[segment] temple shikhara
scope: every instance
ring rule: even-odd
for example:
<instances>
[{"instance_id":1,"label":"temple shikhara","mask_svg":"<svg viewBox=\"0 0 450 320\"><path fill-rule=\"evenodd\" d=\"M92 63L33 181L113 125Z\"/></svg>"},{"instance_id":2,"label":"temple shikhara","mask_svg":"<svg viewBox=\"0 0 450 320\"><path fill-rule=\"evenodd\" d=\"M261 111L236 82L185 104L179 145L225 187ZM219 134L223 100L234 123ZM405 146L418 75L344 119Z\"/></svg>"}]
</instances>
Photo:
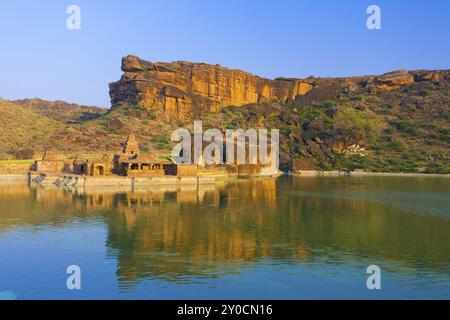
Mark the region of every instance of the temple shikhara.
<instances>
[{"instance_id":1,"label":"temple shikhara","mask_svg":"<svg viewBox=\"0 0 450 320\"><path fill-rule=\"evenodd\" d=\"M138 143L134 135L129 135L127 140L123 147L121 153L115 155L113 162L114 166L113 173L124 176L148 175L155 176L164 176L165 172L162 163L158 162L151 161L145 157L141 155Z\"/></svg>"}]
</instances>

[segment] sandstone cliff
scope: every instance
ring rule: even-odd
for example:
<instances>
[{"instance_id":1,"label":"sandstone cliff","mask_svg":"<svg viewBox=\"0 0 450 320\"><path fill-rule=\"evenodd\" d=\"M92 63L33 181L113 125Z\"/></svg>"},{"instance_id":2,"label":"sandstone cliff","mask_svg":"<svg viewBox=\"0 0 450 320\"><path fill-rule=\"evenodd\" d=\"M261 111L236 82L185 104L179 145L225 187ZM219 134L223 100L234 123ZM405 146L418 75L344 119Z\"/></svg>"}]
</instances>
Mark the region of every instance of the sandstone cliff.
<instances>
[{"instance_id":1,"label":"sandstone cliff","mask_svg":"<svg viewBox=\"0 0 450 320\"><path fill-rule=\"evenodd\" d=\"M140 104L146 108L158 110L166 119L184 119L207 112L214 112L228 106L239 106L256 103L267 102L285 102L307 94L314 86L306 80L281 78L273 80L265 79L240 70L235 70L222 67L218 65L210 65L202 63L192 63L183 61L168 63L153 63L142 60L134 56L127 56L122 59L122 69L124 73L121 79L117 82L110 84L110 94L113 107L122 103Z\"/></svg>"},{"instance_id":2,"label":"sandstone cliff","mask_svg":"<svg viewBox=\"0 0 450 320\"><path fill-rule=\"evenodd\" d=\"M113 109L123 104L139 105L147 109L155 111L159 120L184 120L197 117L209 112L217 112L226 107L233 106L240 106L270 102L285 104L291 102L298 104L307 105L315 102L329 100L344 95L361 93L365 94L369 91L390 91L419 82L438 82L444 77L448 77L448 71L411 71L401 70L387 73L380 76L366 76L343 78L317 78L311 77L306 79L280 78L273 80L262 78L243 71L225 68L219 65L212 65L201 63L194 63L182 61L167 63L158 62L154 63L142 60L135 56L127 56L122 59L122 68L123 74L120 80L110 84L110 96Z\"/></svg>"}]
</instances>

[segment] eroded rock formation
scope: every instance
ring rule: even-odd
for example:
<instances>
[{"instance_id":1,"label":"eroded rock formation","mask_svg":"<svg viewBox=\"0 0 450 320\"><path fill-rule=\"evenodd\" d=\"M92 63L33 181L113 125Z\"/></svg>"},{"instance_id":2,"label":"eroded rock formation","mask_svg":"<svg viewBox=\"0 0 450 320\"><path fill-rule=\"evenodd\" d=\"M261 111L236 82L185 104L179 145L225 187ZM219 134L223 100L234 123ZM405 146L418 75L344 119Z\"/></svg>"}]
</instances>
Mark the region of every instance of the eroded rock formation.
<instances>
[{"instance_id":1,"label":"eroded rock formation","mask_svg":"<svg viewBox=\"0 0 450 320\"><path fill-rule=\"evenodd\" d=\"M183 61L168 63L153 63L142 60L135 56L127 56L122 59L122 69L124 73L121 79L117 82L110 84L110 94L113 107L122 103L138 104L146 108L159 110L159 114L168 119L185 119L205 112L216 111L228 106L240 106L248 104L266 102L285 102L307 94L314 86L306 80L281 78L273 80L265 79L240 70L235 70L222 67L218 65L210 65L202 63L192 63Z\"/></svg>"},{"instance_id":2,"label":"eroded rock formation","mask_svg":"<svg viewBox=\"0 0 450 320\"><path fill-rule=\"evenodd\" d=\"M402 85L406 85L411 84L414 82L414 77L412 74L405 70L398 70L400 71L395 71L388 73L385 74L376 78L375 81L375 85L382 89L394 89Z\"/></svg>"},{"instance_id":3,"label":"eroded rock formation","mask_svg":"<svg viewBox=\"0 0 450 320\"><path fill-rule=\"evenodd\" d=\"M283 104L287 102L291 102L300 105L310 105L314 103L322 102L351 94L365 95L368 91L373 92L379 91L383 92L390 91L413 85L417 82L432 82L437 83L448 76L448 71L429 71L425 70L411 71L402 70L390 72L379 76L366 76L343 78L320 78L310 77L306 79L289 78L265 79L240 70L229 69L218 65L180 61L168 63L159 62L154 63L143 60L135 56L127 56L122 59L122 69L124 73L119 81L110 84L111 103L113 108L125 104L139 105L148 110L154 110L157 117L162 120L189 120L198 117L207 112L216 112L226 107L233 106L240 106L270 102Z\"/></svg>"}]
</instances>

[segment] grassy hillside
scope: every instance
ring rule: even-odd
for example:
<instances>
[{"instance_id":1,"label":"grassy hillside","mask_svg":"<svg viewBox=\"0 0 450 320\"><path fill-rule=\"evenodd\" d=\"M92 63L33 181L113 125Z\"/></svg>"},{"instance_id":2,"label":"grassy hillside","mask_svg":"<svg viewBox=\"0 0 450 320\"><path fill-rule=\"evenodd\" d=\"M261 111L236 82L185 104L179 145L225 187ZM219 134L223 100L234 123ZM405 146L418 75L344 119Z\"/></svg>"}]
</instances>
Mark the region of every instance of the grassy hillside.
<instances>
[{"instance_id":1,"label":"grassy hillside","mask_svg":"<svg viewBox=\"0 0 450 320\"><path fill-rule=\"evenodd\" d=\"M62 108L55 106L53 112L48 105L44 108L30 105L26 107L4 100L0 100L0 128L1 132L0 139L0 160L17 158L17 151L32 149L35 154L41 154L47 150L56 150L60 153L70 155L91 153L92 154L114 153L120 149L128 134L135 133L144 152L149 153L149 157L155 159L169 155L171 147L168 135L172 130L172 126L156 120L152 113L134 106L125 106L107 113L105 109L94 110L95 116L90 118L77 121L72 121L67 119L75 119L80 110L85 109L77 105L67 104Z\"/></svg>"},{"instance_id":2,"label":"grassy hillside","mask_svg":"<svg viewBox=\"0 0 450 320\"><path fill-rule=\"evenodd\" d=\"M49 118L69 124L74 123L79 123L96 118L101 115L107 112L107 108L102 108L91 106L84 106L72 103L68 103L63 101L48 101L36 98L32 99L24 99L12 101L14 103L22 106L38 114L43 115Z\"/></svg>"},{"instance_id":3,"label":"grassy hillside","mask_svg":"<svg viewBox=\"0 0 450 320\"><path fill-rule=\"evenodd\" d=\"M1 130L0 139L0 155L12 154L16 150L22 148L39 148L51 145L51 137L65 126L59 122L33 112L23 107L4 100L0 100L0 126Z\"/></svg>"}]
</instances>

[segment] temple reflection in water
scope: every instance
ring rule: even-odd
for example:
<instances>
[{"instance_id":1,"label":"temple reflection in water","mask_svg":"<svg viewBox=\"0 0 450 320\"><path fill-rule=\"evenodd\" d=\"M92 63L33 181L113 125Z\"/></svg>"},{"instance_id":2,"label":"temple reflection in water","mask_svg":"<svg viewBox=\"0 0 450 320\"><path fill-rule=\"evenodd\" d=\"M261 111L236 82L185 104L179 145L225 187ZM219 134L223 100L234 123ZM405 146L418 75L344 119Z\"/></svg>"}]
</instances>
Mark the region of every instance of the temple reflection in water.
<instances>
[{"instance_id":1,"label":"temple reflection in water","mask_svg":"<svg viewBox=\"0 0 450 320\"><path fill-rule=\"evenodd\" d=\"M265 179L233 182L219 186L205 187L163 188L148 190L101 190L30 187L24 185L10 186L0 186L0 234L14 228L66 224L76 219L94 219L102 221L107 227L107 248L118 260L117 275L119 281L132 282L147 278L162 279L166 281L182 281L184 276L212 277L243 271L250 262L258 261L270 263L317 263L322 260L337 263L346 259L371 258L407 265L422 265L426 268L443 271L449 266L450 254L447 246L450 241L450 219L436 214L424 214L406 210L377 198L369 199L352 197L362 189L379 188L390 189L375 179L363 184L354 183L348 184L343 192L338 179L329 179L325 184L317 179L294 179L283 177L278 179Z\"/></svg>"}]
</instances>

